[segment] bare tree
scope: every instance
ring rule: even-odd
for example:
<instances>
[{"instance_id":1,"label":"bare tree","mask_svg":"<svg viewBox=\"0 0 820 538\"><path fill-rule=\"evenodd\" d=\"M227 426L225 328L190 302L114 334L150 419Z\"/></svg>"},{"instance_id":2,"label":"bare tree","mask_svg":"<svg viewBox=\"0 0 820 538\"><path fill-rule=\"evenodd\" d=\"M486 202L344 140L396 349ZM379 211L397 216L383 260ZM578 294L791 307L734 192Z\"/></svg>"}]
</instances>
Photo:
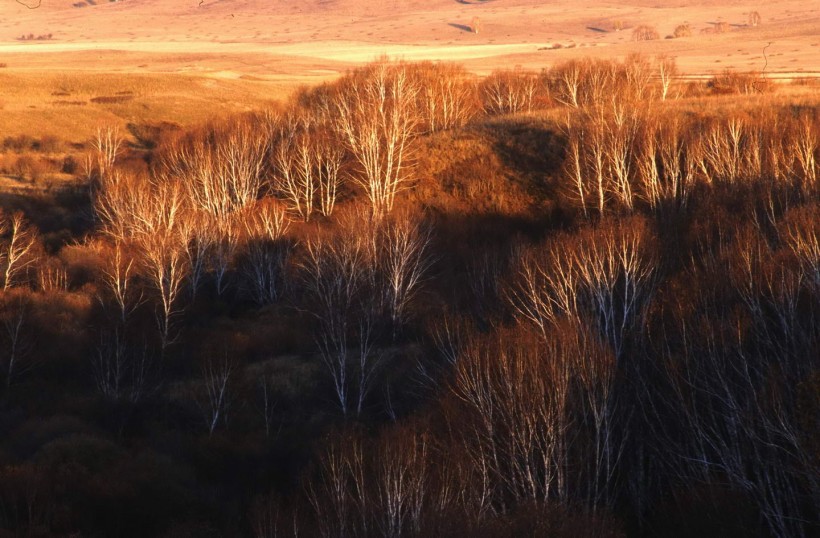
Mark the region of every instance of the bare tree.
<instances>
[{"instance_id":1,"label":"bare tree","mask_svg":"<svg viewBox=\"0 0 820 538\"><path fill-rule=\"evenodd\" d=\"M255 498L251 507L249 517L253 533L253 538L281 538L285 536L300 537L300 520L297 508L290 506L288 502L273 494L269 494Z\"/></svg>"},{"instance_id":2,"label":"bare tree","mask_svg":"<svg viewBox=\"0 0 820 538\"><path fill-rule=\"evenodd\" d=\"M573 194L577 194L579 202L585 214L587 214L587 206L592 199L599 214L603 214L611 191L607 163L607 120L601 108L592 114L582 113L581 119L568 117L566 124L566 130L568 138L568 157L566 168L569 181L573 186Z\"/></svg>"},{"instance_id":3,"label":"bare tree","mask_svg":"<svg viewBox=\"0 0 820 538\"><path fill-rule=\"evenodd\" d=\"M396 538L410 534L418 535L421 531L422 517L429 486L427 472L428 449L426 437L414 431L407 434L407 439L400 430L398 435L387 436L381 444L374 467L375 475L376 511L376 525L383 537Z\"/></svg>"},{"instance_id":4,"label":"bare tree","mask_svg":"<svg viewBox=\"0 0 820 538\"><path fill-rule=\"evenodd\" d=\"M642 55L634 54L629 56L622 62L599 60L574 60L557 65L546 74L551 97L560 103L575 109L594 109L589 112L595 114L595 109L621 109L623 113L635 111L634 101L651 100L653 87L651 81L653 74L651 65Z\"/></svg>"},{"instance_id":5,"label":"bare tree","mask_svg":"<svg viewBox=\"0 0 820 538\"><path fill-rule=\"evenodd\" d=\"M47 293L53 293L64 292L69 291L70 281L66 265L61 261L53 258L49 258L43 263L41 263L37 270L37 280L40 291Z\"/></svg>"},{"instance_id":6,"label":"bare tree","mask_svg":"<svg viewBox=\"0 0 820 538\"><path fill-rule=\"evenodd\" d=\"M669 429L681 454L675 475L680 481L719 481L743 492L756 507L773 536L805 536L811 534L803 503L817 495L817 479L807 469L808 446L799 432L799 409L794 388L816 362L811 350L816 344L814 307L806 308L801 298L812 292L810 264L794 264L794 247L811 257L812 231L817 226L813 208L794 211L781 233L791 252L777 252L781 247L751 224L719 235L685 275L699 292L696 306L683 299L676 299L674 325L681 342L664 352L663 367L668 386L658 393L655 400L671 407L669 416L680 422ZM726 308L727 296L733 307ZM664 348L671 339L663 338Z\"/></svg>"},{"instance_id":7,"label":"bare tree","mask_svg":"<svg viewBox=\"0 0 820 538\"><path fill-rule=\"evenodd\" d=\"M144 236L159 234L167 235L175 233L187 208L187 200L179 183L169 178L160 178L148 179L115 173L104 180L95 195L95 207L97 214L102 220L105 231L117 241L138 240Z\"/></svg>"},{"instance_id":8,"label":"bare tree","mask_svg":"<svg viewBox=\"0 0 820 538\"><path fill-rule=\"evenodd\" d=\"M684 134L685 128L674 118L663 118L656 122L648 122L644 124L636 157L637 161L636 166L643 198L657 211L673 203L675 207L682 208L686 206L696 179L696 159L692 156L697 150L697 145L692 143Z\"/></svg>"},{"instance_id":9,"label":"bare tree","mask_svg":"<svg viewBox=\"0 0 820 538\"><path fill-rule=\"evenodd\" d=\"M313 155L309 137L303 133L298 133L282 140L277 147L274 154L274 163L276 172L274 180L277 190L289 203L291 210L304 220L309 220L312 213L317 187L317 180L313 163Z\"/></svg>"},{"instance_id":10,"label":"bare tree","mask_svg":"<svg viewBox=\"0 0 820 538\"><path fill-rule=\"evenodd\" d=\"M0 497L3 505L4 519L7 525L16 525L22 528L33 529L46 527L53 522L53 498L46 473L42 465L34 462L24 462L16 465L6 465L1 472L0 487Z\"/></svg>"},{"instance_id":11,"label":"bare tree","mask_svg":"<svg viewBox=\"0 0 820 538\"><path fill-rule=\"evenodd\" d=\"M577 273L571 282L579 282L580 286L577 290L581 295L584 314L614 348L615 355L619 360L623 355L626 336L643 327L643 320L655 290L657 265L653 250L653 239L644 222L638 220L614 229L605 229L591 235L580 249L556 254L560 259L558 267L568 261Z\"/></svg>"},{"instance_id":12,"label":"bare tree","mask_svg":"<svg viewBox=\"0 0 820 538\"><path fill-rule=\"evenodd\" d=\"M100 341L91 359L93 375L97 389L103 397L115 401L123 400L133 404L139 402L155 388L153 377L154 371L154 359L146 343L140 346L129 344L122 329L118 327L108 332L101 332Z\"/></svg>"},{"instance_id":13,"label":"bare tree","mask_svg":"<svg viewBox=\"0 0 820 538\"><path fill-rule=\"evenodd\" d=\"M663 55L656 58L659 79L661 86L661 100L666 101L672 83L677 73L677 66L674 58Z\"/></svg>"},{"instance_id":14,"label":"bare tree","mask_svg":"<svg viewBox=\"0 0 820 538\"><path fill-rule=\"evenodd\" d=\"M115 126L97 127L92 143L96 153L98 174L103 178L112 173L116 160L120 153L124 140L120 133L119 128Z\"/></svg>"},{"instance_id":15,"label":"bare tree","mask_svg":"<svg viewBox=\"0 0 820 538\"><path fill-rule=\"evenodd\" d=\"M143 293L135 287L134 281L137 270L134 259L130 252L123 252L127 249L121 241L116 241L113 247L113 252L109 257L108 252L102 251L105 257L101 277L101 281L107 293L116 306L120 323L124 326L130 316L143 302ZM105 305L108 297L98 296L99 300Z\"/></svg>"},{"instance_id":16,"label":"bare tree","mask_svg":"<svg viewBox=\"0 0 820 538\"><path fill-rule=\"evenodd\" d=\"M19 278L28 271L31 266L37 262L36 249L38 243L36 231L26 220L21 212L16 212L10 217L4 214L0 215L0 233L6 238L0 245L0 260L3 270L3 290L7 290L14 285Z\"/></svg>"},{"instance_id":17,"label":"bare tree","mask_svg":"<svg viewBox=\"0 0 820 538\"><path fill-rule=\"evenodd\" d=\"M266 437L270 437L273 423L274 415L277 405L274 393L273 377L270 374L264 373L257 379L256 384L261 400L261 412L265 430Z\"/></svg>"},{"instance_id":18,"label":"bare tree","mask_svg":"<svg viewBox=\"0 0 820 538\"><path fill-rule=\"evenodd\" d=\"M102 223L103 230L114 239L121 241L131 238L135 235L144 231L142 215L154 211L150 186L134 177L117 172L114 172L101 177L96 188L92 191L92 195L96 216Z\"/></svg>"},{"instance_id":19,"label":"bare tree","mask_svg":"<svg viewBox=\"0 0 820 538\"><path fill-rule=\"evenodd\" d=\"M614 105L612 117L605 125L605 154L614 193L621 205L631 211L634 206L634 195L632 184L634 180L633 167L636 135L639 129L640 120L636 112L627 111L632 107Z\"/></svg>"},{"instance_id":20,"label":"bare tree","mask_svg":"<svg viewBox=\"0 0 820 538\"><path fill-rule=\"evenodd\" d=\"M512 499L523 502L540 502L550 499L566 500L569 490L569 460L572 435L568 428L573 418L569 404L575 367L572 341L563 346L561 333L551 333L548 339L534 338L524 329L512 331L496 331L489 337L462 335L450 389L462 407L459 413L446 419L460 425L454 431L463 436L461 453L471 468L476 480L469 495L474 497L470 502L480 515L502 499Z\"/></svg>"},{"instance_id":21,"label":"bare tree","mask_svg":"<svg viewBox=\"0 0 820 538\"><path fill-rule=\"evenodd\" d=\"M362 235L347 234L334 240L322 239L311 240L306 246L306 255L301 265L304 285L311 297L310 311L318 321L316 338L322 359L331 376L336 398L343 414L347 414L354 402L358 413L362 412L362 406L371 384L381 356L373 346L375 334L378 306L373 304L377 292L372 286L375 281L376 262L371 249Z\"/></svg>"},{"instance_id":22,"label":"bare tree","mask_svg":"<svg viewBox=\"0 0 820 538\"><path fill-rule=\"evenodd\" d=\"M627 350L643 341L645 321L656 283L656 262L653 255L652 238L641 221L633 219L616 225L608 223L597 229L555 242L552 249L537 250L524 259L518 281L511 289L510 300L520 319L532 324L544 345L550 346L557 341L560 345L548 350L554 365L564 364L563 369L555 372L577 396L561 416L554 416L555 424L573 423L577 436L572 444L560 437L552 439L554 454L575 454L585 465L574 470L575 476L561 475L571 482L593 510L611 505L618 469L628 448L641 440L631 438L629 427L631 419L620 400L616 373L629 369L631 377L643 375L635 366L627 363ZM515 398L525 394L522 381L512 383ZM557 469L553 470L554 484L565 495ZM541 424L538 431L552 431ZM533 403L525 408L539 409Z\"/></svg>"},{"instance_id":23,"label":"bare tree","mask_svg":"<svg viewBox=\"0 0 820 538\"><path fill-rule=\"evenodd\" d=\"M287 200L291 210L306 221L310 219L316 205L323 215L328 216L333 212L341 180L340 172L343 159L343 153L334 139L324 130L303 123L310 120L305 118L292 125L282 134L274 152L273 159L275 172L274 183L277 192Z\"/></svg>"},{"instance_id":24,"label":"bare tree","mask_svg":"<svg viewBox=\"0 0 820 538\"><path fill-rule=\"evenodd\" d=\"M319 331L316 337L322 358L331 376L336 398L343 414L347 413L349 408L350 374L349 353L350 313L354 306L354 302L362 285L361 265L364 261L364 254L361 244L354 242L341 242L337 245L315 239L306 245L306 258L302 265L306 287L311 293L316 304L314 313L319 323Z\"/></svg>"},{"instance_id":25,"label":"bare tree","mask_svg":"<svg viewBox=\"0 0 820 538\"><path fill-rule=\"evenodd\" d=\"M538 78L535 73L518 69L493 72L481 82L480 91L485 110L491 114L511 114L531 111L535 103L538 87Z\"/></svg>"},{"instance_id":26,"label":"bare tree","mask_svg":"<svg viewBox=\"0 0 820 538\"><path fill-rule=\"evenodd\" d=\"M433 260L430 250L432 235L432 228L408 215L403 215L385 222L379 227L380 247L379 255L385 278L384 292L386 304L392 321L396 326L404 321L407 307L422 283L427 277Z\"/></svg>"},{"instance_id":27,"label":"bare tree","mask_svg":"<svg viewBox=\"0 0 820 538\"><path fill-rule=\"evenodd\" d=\"M212 256L215 286L218 295L222 295L226 291L230 274L233 267L235 257L239 249L242 231L240 219L235 213L228 218L216 222L212 230L214 234L212 252Z\"/></svg>"},{"instance_id":28,"label":"bare tree","mask_svg":"<svg viewBox=\"0 0 820 538\"><path fill-rule=\"evenodd\" d=\"M195 207L221 220L226 219L230 213L255 201L260 194L265 172L267 149L267 139L256 132L249 121L238 120L224 128L213 128L188 140L181 140L169 147L161 157L158 176L173 178L181 181L190 200Z\"/></svg>"},{"instance_id":29,"label":"bare tree","mask_svg":"<svg viewBox=\"0 0 820 538\"><path fill-rule=\"evenodd\" d=\"M621 78L620 87L616 89L616 94L610 98L614 103L626 101L633 102L650 100L654 87L651 83L653 76L653 68L651 62L641 54L635 53L627 56L620 66L613 66L618 71Z\"/></svg>"},{"instance_id":30,"label":"bare tree","mask_svg":"<svg viewBox=\"0 0 820 538\"><path fill-rule=\"evenodd\" d=\"M358 484L355 479L359 475L351 466L351 462L362 461L356 457L351 458L349 454L356 454L360 448L357 440L348 441L348 439L332 440L324 444L324 453L319 462L318 479L310 481L307 486L307 495L317 520L319 535L325 538L331 538L355 535L353 518L355 507L351 492L351 482L364 488L364 484ZM367 527L363 525L363 530L367 531ZM361 505L358 511L363 512Z\"/></svg>"},{"instance_id":31,"label":"bare tree","mask_svg":"<svg viewBox=\"0 0 820 538\"><path fill-rule=\"evenodd\" d=\"M581 62L577 61L572 61L556 66L550 73L554 86L552 94L556 100L564 104L573 108L578 108L580 105L580 96L583 73L583 67Z\"/></svg>"},{"instance_id":32,"label":"bare tree","mask_svg":"<svg viewBox=\"0 0 820 538\"><path fill-rule=\"evenodd\" d=\"M423 116L425 129L431 133L463 126L476 112L476 105L478 98L476 94L476 85L463 67L456 64L423 62L412 66L414 76L418 78L418 85L420 89L418 94L420 114Z\"/></svg>"},{"instance_id":33,"label":"bare tree","mask_svg":"<svg viewBox=\"0 0 820 538\"><path fill-rule=\"evenodd\" d=\"M767 388L763 387L777 381L767 374L768 368L761 358L743 351L738 342L723 341L733 335L722 335L706 328L700 346L688 341L686 363L674 366L677 372L675 393L680 400L681 413L688 422L688 452L692 455L685 460L692 472L705 477L717 472L735 486L746 492L754 500L774 536L807 536L805 520L800 516L800 485L808 478L799 470L805 468L806 456L788 399L789 390L784 386Z\"/></svg>"},{"instance_id":34,"label":"bare tree","mask_svg":"<svg viewBox=\"0 0 820 538\"><path fill-rule=\"evenodd\" d=\"M2 325L6 343L4 362L5 385L8 389L15 379L35 366L36 362L31 352L33 344L33 337L29 329L30 302L23 294L7 291L2 298Z\"/></svg>"},{"instance_id":35,"label":"bare tree","mask_svg":"<svg viewBox=\"0 0 820 538\"><path fill-rule=\"evenodd\" d=\"M344 154L337 142L328 132L314 134L316 146L314 157L318 173L319 210L323 216L329 216L333 213L338 195L339 189L342 183L342 167Z\"/></svg>"},{"instance_id":36,"label":"bare tree","mask_svg":"<svg viewBox=\"0 0 820 538\"><path fill-rule=\"evenodd\" d=\"M753 11L749 13L748 20L748 25L752 27L756 27L760 25L762 19L758 11Z\"/></svg>"},{"instance_id":37,"label":"bare tree","mask_svg":"<svg viewBox=\"0 0 820 538\"><path fill-rule=\"evenodd\" d=\"M144 237L140 244L142 255L142 270L144 276L160 297L157 313L157 320L160 336L161 348L164 352L167 347L175 341L174 322L182 310L179 300L189 273L189 269L183 247L175 236L167 236L157 234Z\"/></svg>"},{"instance_id":38,"label":"bare tree","mask_svg":"<svg viewBox=\"0 0 820 538\"><path fill-rule=\"evenodd\" d=\"M806 190L816 188L818 172L818 165L816 156L818 149L818 138L814 123L807 117L803 117L800 121L799 125L794 136L794 140L791 145L796 155L796 159L799 164L802 174Z\"/></svg>"},{"instance_id":39,"label":"bare tree","mask_svg":"<svg viewBox=\"0 0 820 538\"><path fill-rule=\"evenodd\" d=\"M720 122L713 124L709 130L700 139L700 146L702 151L701 170L703 179L707 181L720 180L732 183L740 179L744 175L743 156L747 141L747 125L743 119L737 117L727 118L725 123Z\"/></svg>"},{"instance_id":40,"label":"bare tree","mask_svg":"<svg viewBox=\"0 0 820 538\"><path fill-rule=\"evenodd\" d=\"M354 180L363 187L370 202L374 218L380 219L392 210L396 195L406 184L409 178L409 159L418 119L415 103L418 89L413 83L405 66L381 61L353 74L343 81L341 93L336 103L336 127L359 166L359 175L354 176Z\"/></svg>"},{"instance_id":41,"label":"bare tree","mask_svg":"<svg viewBox=\"0 0 820 538\"><path fill-rule=\"evenodd\" d=\"M192 246L188 234L191 230L193 214L189 208L180 183L171 179L161 177L147 181L113 174L104 180L96 200L97 210L116 246L114 264L105 271L104 279L120 307L120 316L125 317L136 305L128 303L129 279L132 269L132 260L122 260L122 244L131 243L139 254L132 259L138 259L139 272L158 293L160 305L157 317L163 352L173 340L172 329L173 318L180 312L179 296L193 266L197 270L196 277L200 276L202 258L191 251Z\"/></svg>"},{"instance_id":42,"label":"bare tree","mask_svg":"<svg viewBox=\"0 0 820 538\"><path fill-rule=\"evenodd\" d=\"M586 159L585 146L583 142L585 134L582 126L574 126L571 115L568 115L563 126L564 131L567 136L567 155L564 162L565 172L572 186L570 189L573 196L576 195L584 216L588 217L587 200L589 188L586 179Z\"/></svg>"},{"instance_id":43,"label":"bare tree","mask_svg":"<svg viewBox=\"0 0 820 538\"><path fill-rule=\"evenodd\" d=\"M198 291L201 287L205 278L212 267L218 232L214 217L205 212L188 211L179 222L177 232L184 249L187 265L190 271L189 282L192 298L195 298Z\"/></svg>"},{"instance_id":44,"label":"bare tree","mask_svg":"<svg viewBox=\"0 0 820 538\"><path fill-rule=\"evenodd\" d=\"M431 449L428 437L424 432L410 426L381 436L374 451L369 450L358 436L346 434L328 441L318 469L317 478L308 485L308 496L317 520L319 536L365 536L376 535L388 537L422 535L430 499L433 495L430 472Z\"/></svg>"},{"instance_id":45,"label":"bare tree","mask_svg":"<svg viewBox=\"0 0 820 538\"><path fill-rule=\"evenodd\" d=\"M242 270L254 298L260 304L273 303L278 299L282 291L285 265L290 249L284 240L289 224L284 210L278 205L269 200L255 206L244 214L243 222L245 235L244 245L246 258Z\"/></svg>"},{"instance_id":46,"label":"bare tree","mask_svg":"<svg viewBox=\"0 0 820 538\"><path fill-rule=\"evenodd\" d=\"M126 346L118 329L110 335L103 335L96 354L92 356L92 368L95 382L97 389L103 396L112 400L116 400L120 398L122 387L125 383L124 379L126 375Z\"/></svg>"},{"instance_id":47,"label":"bare tree","mask_svg":"<svg viewBox=\"0 0 820 538\"><path fill-rule=\"evenodd\" d=\"M816 226L818 216L809 210L803 218L796 219L788 228L787 245L800 264L802 269L808 280L808 284L815 294L820 295L820 231Z\"/></svg>"},{"instance_id":48,"label":"bare tree","mask_svg":"<svg viewBox=\"0 0 820 538\"><path fill-rule=\"evenodd\" d=\"M210 436L213 434L220 422L226 422L231 403L230 384L234 376L235 366L234 362L229 358L227 350L218 358L214 358L205 361L202 367L202 376L203 394L197 400Z\"/></svg>"},{"instance_id":49,"label":"bare tree","mask_svg":"<svg viewBox=\"0 0 820 538\"><path fill-rule=\"evenodd\" d=\"M589 505L596 511L600 506L610 506L612 491L617 466L622 457L625 446L624 432L619 430L625 429L625 425L618 423L617 402L615 388L616 361L613 353L608 353L594 345L595 338L587 335L578 338L579 348L578 361L575 372L582 388L583 396L580 415L582 423L591 431L591 448L585 461L587 467L583 474L586 480L582 487Z\"/></svg>"},{"instance_id":50,"label":"bare tree","mask_svg":"<svg viewBox=\"0 0 820 538\"><path fill-rule=\"evenodd\" d=\"M627 223L592 231L581 236L579 244L556 243L548 258L529 258L522 265L520 282L511 293L512 304L522 316L536 324L542 334L546 334L548 326L556 324L561 318L580 319L598 330L601 337L612 345L616 357L622 357L627 336L642 326L642 321L654 292L657 266L652 253L652 237L641 220L631 220Z\"/></svg>"},{"instance_id":51,"label":"bare tree","mask_svg":"<svg viewBox=\"0 0 820 538\"><path fill-rule=\"evenodd\" d=\"M370 308L359 313L358 326L354 327L357 338L354 358L357 378L356 389L357 389L355 401L357 415L361 415L364 410L365 399L369 394L375 380L375 375L381 363L384 352L376 347L375 343L377 336L377 325L378 321Z\"/></svg>"},{"instance_id":52,"label":"bare tree","mask_svg":"<svg viewBox=\"0 0 820 538\"><path fill-rule=\"evenodd\" d=\"M599 60L592 61L588 60L582 63L583 68L580 89L582 107L602 110L608 107L616 107L631 99L634 90L628 82L625 67L613 61ZM633 56L631 54L624 63L628 63Z\"/></svg>"}]
</instances>

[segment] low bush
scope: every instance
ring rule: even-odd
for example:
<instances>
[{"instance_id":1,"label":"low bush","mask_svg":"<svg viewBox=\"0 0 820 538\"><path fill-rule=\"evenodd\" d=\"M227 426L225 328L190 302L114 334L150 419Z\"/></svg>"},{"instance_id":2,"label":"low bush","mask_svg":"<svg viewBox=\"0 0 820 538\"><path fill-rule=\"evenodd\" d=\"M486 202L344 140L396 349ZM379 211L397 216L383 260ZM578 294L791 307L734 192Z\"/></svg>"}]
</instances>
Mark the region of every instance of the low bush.
<instances>
[{"instance_id":1,"label":"low bush","mask_svg":"<svg viewBox=\"0 0 820 538\"><path fill-rule=\"evenodd\" d=\"M632 37L634 41L643 41L656 40L660 38L660 34L654 27L647 25L640 25L633 30Z\"/></svg>"},{"instance_id":2,"label":"low bush","mask_svg":"<svg viewBox=\"0 0 820 538\"><path fill-rule=\"evenodd\" d=\"M691 28L689 24L683 24L676 26L672 35L676 38L690 37L692 34Z\"/></svg>"}]
</instances>

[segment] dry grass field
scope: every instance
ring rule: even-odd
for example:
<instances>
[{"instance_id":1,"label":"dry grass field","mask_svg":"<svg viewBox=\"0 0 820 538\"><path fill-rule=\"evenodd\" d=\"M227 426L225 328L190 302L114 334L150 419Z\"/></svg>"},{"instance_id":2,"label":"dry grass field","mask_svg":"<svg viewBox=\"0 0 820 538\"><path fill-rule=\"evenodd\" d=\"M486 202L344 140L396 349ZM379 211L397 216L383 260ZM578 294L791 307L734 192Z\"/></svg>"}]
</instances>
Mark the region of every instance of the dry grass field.
<instances>
[{"instance_id":1,"label":"dry grass field","mask_svg":"<svg viewBox=\"0 0 820 538\"><path fill-rule=\"evenodd\" d=\"M764 71L771 77L814 76L820 73L820 6L801 0L775 0L764 5L753 1L693 0L651 2L639 0L541 2L533 0L301 0L126 0L111 2L104 0L24 0L0 4L0 132L10 135L39 133L59 136L68 140L84 140L98 123L130 123L147 119L189 124L223 112L242 110L284 97L298 85L326 80L382 55L411 60L453 60L480 74L516 65L539 70L572 57L623 57L631 53L674 56L682 73L696 77L726 70ZM657 29L659 41L634 41L633 30L643 24ZM688 25L691 36L669 39L678 25ZM761 22L755 28L749 23L751 11L759 11ZM478 20L480 33L470 28Z\"/></svg>"},{"instance_id":2,"label":"dry grass field","mask_svg":"<svg viewBox=\"0 0 820 538\"><path fill-rule=\"evenodd\" d=\"M762 6L760 2L716 0L649 2L638 0L541 2L532 0L412 0L408 1L318 0L293 1L227 0L123 0L115 3L102 0L52 0L33 10L11 1L0 6L0 53L22 68L24 64L48 68L49 60L21 53L47 53L57 60L50 67L124 71L190 71L217 74L228 71L276 76L314 76L371 60L381 53L413 59L446 59L462 61L479 72L518 63L533 68L579 53L579 49L608 49L606 55L623 55L632 51L674 54L686 71L708 72L717 68L758 69L763 67L762 48L771 42L768 68L771 72L820 71L818 30L820 11L811 1L775 0ZM632 42L632 31L643 24L656 28L661 42L646 44ZM690 37L666 39L681 24L689 24ZM757 11L761 22L753 28L749 13ZM470 26L475 19L480 20L480 34L472 33ZM35 43L18 38L29 35L47 38ZM94 54L76 57L81 51Z\"/></svg>"},{"instance_id":3,"label":"dry grass field","mask_svg":"<svg viewBox=\"0 0 820 538\"><path fill-rule=\"evenodd\" d=\"M188 125L229 113L261 108L267 103L287 95L291 90L289 86L271 82L264 83L246 79L220 79L174 73L163 74L151 73L96 73L44 71L0 71L0 129L4 137L25 134L39 137L54 136L66 141L81 142L88 139L99 125L119 125L123 127L148 121L166 121Z\"/></svg>"}]
</instances>

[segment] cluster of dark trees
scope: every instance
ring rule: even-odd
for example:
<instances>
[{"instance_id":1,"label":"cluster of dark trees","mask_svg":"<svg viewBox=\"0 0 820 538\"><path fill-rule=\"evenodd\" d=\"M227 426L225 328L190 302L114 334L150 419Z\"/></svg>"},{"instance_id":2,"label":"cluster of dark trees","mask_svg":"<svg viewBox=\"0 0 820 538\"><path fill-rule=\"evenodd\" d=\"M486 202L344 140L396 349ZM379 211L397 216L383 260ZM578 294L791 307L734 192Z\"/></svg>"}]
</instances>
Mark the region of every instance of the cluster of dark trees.
<instances>
[{"instance_id":1,"label":"cluster of dark trees","mask_svg":"<svg viewBox=\"0 0 820 538\"><path fill-rule=\"evenodd\" d=\"M4 197L0 240L0 536L603 536L812 536L820 531L820 120L813 99L709 94L709 86L674 82L674 62L633 57L622 62L574 61L537 74L513 69L476 80L457 65L377 62L320 87L302 90L285 106L159 137L153 143L128 142L116 128L99 128L74 189Z\"/></svg>"}]
</instances>

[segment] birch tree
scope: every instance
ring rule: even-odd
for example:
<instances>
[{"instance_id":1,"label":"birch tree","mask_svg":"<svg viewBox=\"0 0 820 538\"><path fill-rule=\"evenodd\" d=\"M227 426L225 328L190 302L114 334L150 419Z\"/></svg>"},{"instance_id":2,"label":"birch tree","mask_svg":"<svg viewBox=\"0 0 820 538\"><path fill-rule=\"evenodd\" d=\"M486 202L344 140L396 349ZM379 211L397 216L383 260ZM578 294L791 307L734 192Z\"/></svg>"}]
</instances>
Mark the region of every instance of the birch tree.
<instances>
[{"instance_id":1,"label":"birch tree","mask_svg":"<svg viewBox=\"0 0 820 538\"><path fill-rule=\"evenodd\" d=\"M353 73L343 81L340 93L336 101L335 126L358 166L358 172L352 177L364 190L370 202L373 217L379 220L392 210L397 193L406 187L410 177L412 145L418 123L418 113L415 106L418 89L414 84L405 66L381 61L365 69Z\"/></svg>"},{"instance_id":2,"label":"birch tree","mask_svg":"<svg viewBox=\"0 0 820 538\"><path fill-rule=\"evenodd\" d=\"M37 236L35 229L28 223L21 212L15 212L10 217L5 214L0 214L0 234L5 236L0 246L0 261L3 273L3 291L7 290L17 283L20 279L37 260L36 254Z\"/></svg>"}]
</instances>

